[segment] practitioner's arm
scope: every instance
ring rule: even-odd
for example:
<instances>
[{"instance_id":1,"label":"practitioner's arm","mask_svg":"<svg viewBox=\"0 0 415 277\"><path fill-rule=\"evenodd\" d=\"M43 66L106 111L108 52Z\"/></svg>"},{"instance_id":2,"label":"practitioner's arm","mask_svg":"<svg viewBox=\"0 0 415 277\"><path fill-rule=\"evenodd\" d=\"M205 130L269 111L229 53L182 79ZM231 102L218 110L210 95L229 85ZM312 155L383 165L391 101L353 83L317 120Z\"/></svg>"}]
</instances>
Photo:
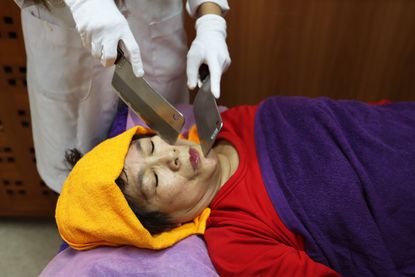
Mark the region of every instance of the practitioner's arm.
<instances>
[{"instance_id":1,"label":"practitioner's arm","mask_svg":"<svg viewBox=\"0 0 415 277\"><path fill-rule=\"evenodd\" d=\"M190 15L198 18L195 23L196 36L192 43L187 56L187 65L188 87L193 90L199 82L200 85L200 79L198 75L199 69L203 63L208 65L210 73L211 91L217 99L220 95L220 83L222 75L230 65L231 61L226 41L227 31L227 25L223 15L230 9L226 0L216 0L212 1L196 0L187 0L187 10Z\"/></svg>"}]
</instances>

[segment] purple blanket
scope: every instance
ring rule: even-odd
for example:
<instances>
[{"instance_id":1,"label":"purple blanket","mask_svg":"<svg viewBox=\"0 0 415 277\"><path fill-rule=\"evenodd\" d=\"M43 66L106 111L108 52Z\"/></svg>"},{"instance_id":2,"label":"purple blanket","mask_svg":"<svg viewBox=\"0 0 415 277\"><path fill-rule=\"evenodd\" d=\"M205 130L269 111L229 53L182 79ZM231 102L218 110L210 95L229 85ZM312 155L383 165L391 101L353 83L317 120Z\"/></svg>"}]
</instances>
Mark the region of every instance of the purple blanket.
<instances>
[{"instance_id":1,"label":"purple blanket","mask_svg":"<svg viewBox=\"0 0 415 277\"><path fill-rule=\"evenodd\" d=\"M382 106L373 106L355 101L335 101L325 98L311 99L299 97L292 98L276 97L264 101L258 109L255 121L256 145L265 184L276 211L288 228L304 237L306 249L311 258L336 270L344 276L415 276L415 103L395 103Z\"/></svg>"}]
</instances>

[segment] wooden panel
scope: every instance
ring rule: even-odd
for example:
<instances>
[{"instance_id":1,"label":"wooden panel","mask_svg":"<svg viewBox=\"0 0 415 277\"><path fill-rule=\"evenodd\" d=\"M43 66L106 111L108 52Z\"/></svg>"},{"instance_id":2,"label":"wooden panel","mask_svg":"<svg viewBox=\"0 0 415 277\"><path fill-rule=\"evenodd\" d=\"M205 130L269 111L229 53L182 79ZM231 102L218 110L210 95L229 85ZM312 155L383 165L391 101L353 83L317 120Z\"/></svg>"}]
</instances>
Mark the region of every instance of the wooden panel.
<instances>
[{"instance_id":1,"label":"wooden panel","mask_svg":"<svg viewBox=\"0 0 415 277\"><path fill-rule=\"evenodd\" d=\"M228 26L228 42L233 63L223 78L221 103L230 106L241 104L253 104L270 95L328 96L334 98L350 98L368 101L386 98L393 100L415 100L415 1L407 0L337 0L286 0L267 1L229 0L231 10L227 16ZM186 26L191 32L193 28L193 22L188 19Z\"/></svg>"},{"instance_id":2,"label":"wooden panel","mask_svg":"<svg viewBox=\"0 0 415 277\"><path fill-rule=\"evenodd\" d=\"M23 38L20 23L20 13L13 1L1 1L0 6L0 112L0 216L53 216L57 195L45 186L36 170L36 163L33 145L30 121L30 114L26 84L26 65Z\"/></svg>"}]
</instances>

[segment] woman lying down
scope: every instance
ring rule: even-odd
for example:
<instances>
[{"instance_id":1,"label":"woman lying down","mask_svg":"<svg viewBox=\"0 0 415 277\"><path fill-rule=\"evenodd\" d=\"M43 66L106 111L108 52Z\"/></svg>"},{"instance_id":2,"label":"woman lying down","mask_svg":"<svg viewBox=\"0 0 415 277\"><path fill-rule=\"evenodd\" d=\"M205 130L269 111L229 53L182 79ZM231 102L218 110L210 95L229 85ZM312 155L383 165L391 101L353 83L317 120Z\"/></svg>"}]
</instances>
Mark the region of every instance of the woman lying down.
<instances>
[{"instance_id":1,"label":"woman lying down","mask_svg":"<svg viewBox=\"0 0 415 277\"><path fill-rule=\"evenodd\" d=\"M150 130L137 127L104 142L88 153L77 162L65 184L57 206L56 218L61 236L71 247L81 250L104 245L116 246L127 245L153 249L165 248L192 234L203 234L213 263L220 275L308 276L414 276L415 270L415 103L396 103L381 105L370 105L355 101L336 101L325 98L311 99L299 97L273 97L256 106L242 106L230 109L222 114L224 126L213 148L205 158L198 144L195 129L190 131L187 139L181 139L174 145L167 144Z\"/></svg>"}]
</instances>

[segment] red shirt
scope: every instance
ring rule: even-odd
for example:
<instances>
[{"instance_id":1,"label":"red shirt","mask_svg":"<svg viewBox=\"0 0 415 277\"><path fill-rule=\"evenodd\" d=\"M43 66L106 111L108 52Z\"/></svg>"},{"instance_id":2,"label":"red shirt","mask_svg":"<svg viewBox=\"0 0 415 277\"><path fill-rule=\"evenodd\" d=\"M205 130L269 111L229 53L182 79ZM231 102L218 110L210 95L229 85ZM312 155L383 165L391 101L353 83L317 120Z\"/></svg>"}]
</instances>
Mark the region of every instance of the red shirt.
<instances>
[{"instance_id":1,"label":"red shirt","mask_svg":"<svg viewBox=\"0 0 415 277\"><path fill-rule=\"evenodd\" d=\"M233 144L239 154L239 165L237 170L217 194L211 204L212 211L207 223L207 229L204 236L207 243L210 256L220 276L241 275L251 276L255 275L268 276L339 276L336 272L325 266L312 260L305 252L302 238L287 229L274 209L263 182L256 154L254 138L254 119L257 106L241 106L229 110L222 114L224 126L217 139L224 139Z\"/></svg>"}]
</instances>

